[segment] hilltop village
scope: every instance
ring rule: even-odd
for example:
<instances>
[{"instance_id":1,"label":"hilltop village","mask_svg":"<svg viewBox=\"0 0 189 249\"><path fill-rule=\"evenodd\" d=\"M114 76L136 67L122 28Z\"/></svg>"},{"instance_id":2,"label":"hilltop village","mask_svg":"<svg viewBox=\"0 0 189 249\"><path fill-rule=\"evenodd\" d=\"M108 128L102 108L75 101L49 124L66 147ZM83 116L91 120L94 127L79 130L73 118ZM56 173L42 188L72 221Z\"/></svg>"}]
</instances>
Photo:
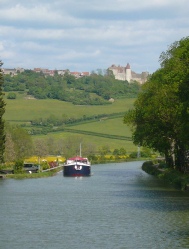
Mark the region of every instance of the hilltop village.
<instances>
[{"instance_id":1,"label":"hilltop village","mask_svg":"<svg viewBox=\"0 0 189 249\"><path fill-rule=\"evenodd\" d=\"M107 70L112 71L112 72L115 77L115 79L123 81L128 81L129 83L133 81L136 81L142 84L143 83L146 81L149 74L148 72L136 73L130 69L132 68L128 62L127 64L124 68L124 66L118 66L114 65L114 64L107 69ZM89 72L72 72L69 70L68 69L64 70L52 70L41 68L34 68L32 71L39 73L42 72L44 75L49 76L54 76L56 72L59 75L63 75L66 73L67 73L76 77L77 78L79 78L85 76L89 76L92 74ZM3 74L8 75L14 76L18 74L19 72L23 72L26 70L23 68L17 68L11 69L3 68L2 70Z\"/></svg>"}]
</instances>

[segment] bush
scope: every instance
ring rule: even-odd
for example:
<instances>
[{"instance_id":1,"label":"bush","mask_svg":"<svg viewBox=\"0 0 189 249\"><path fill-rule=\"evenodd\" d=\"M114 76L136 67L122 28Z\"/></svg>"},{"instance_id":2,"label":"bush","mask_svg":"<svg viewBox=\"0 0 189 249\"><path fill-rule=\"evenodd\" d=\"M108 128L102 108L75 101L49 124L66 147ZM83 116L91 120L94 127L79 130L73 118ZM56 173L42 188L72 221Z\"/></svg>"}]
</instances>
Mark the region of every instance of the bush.
<instances>
[{"instance_id":1,"label":"bush","mask_svg":"<svg viewBox=\"0 0 189 249\"><path fill-rule=\"evenodd\" d=\"M137 152L133 152L128 156L131 158L137 158Z\"/></svg>"},{"instance_id":2,"label":"bush","mask_svg":"<svg viewBox=\"0 0 189 249\"><path fill-rule=\"evenodd\" d=\"M42 170L46 170L50 168L50 165L46 162L42 162L44 163L40 163L42 164L40 165Z\"/></svg>"},{"instance_id":3,"label":"bush","mask_svg":"<svg viewBox=\"0 0 189 249\"><path fill-rule=\"evenodd\" d=\"M16 94L14 93L10 93L7 95L7 99L16 99Z\"/></svg>"},{"instance_id":4,"label":"bush","mask_svg":"<svg viewBox=\"0 0 189 249\"><path fill-rule=\"evenodd\" d=\"M147 161L143 163L142 166L142 170L149 174L153 175L157 175L160 174L160 173L157 167L155 167L154 163L151 161Z\"/></svg>"},{"instance_id":5,"label":"bush","mask_svg":"<svg viewBox=\"0 0 189 249\"><path fill-rule=\"evenodd\" d=\"M15 161L14 169L14 173L18 174L19 173L23 173L23 169L24 161L22 160L19 160Z\"/></svg>"}]
</instances>

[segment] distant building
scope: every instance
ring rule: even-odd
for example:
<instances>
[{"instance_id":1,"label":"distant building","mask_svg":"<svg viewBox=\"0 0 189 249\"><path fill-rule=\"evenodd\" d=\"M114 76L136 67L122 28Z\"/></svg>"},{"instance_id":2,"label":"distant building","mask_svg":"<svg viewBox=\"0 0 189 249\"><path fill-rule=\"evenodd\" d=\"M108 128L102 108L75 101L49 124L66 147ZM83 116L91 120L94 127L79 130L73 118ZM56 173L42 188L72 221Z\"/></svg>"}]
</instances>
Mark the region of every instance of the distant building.
<instances>
[{"instance_id":1,"label":"distant building","mask_svg":"<svg viewBox=\"0 0 189 249\"><path fill-rule=\"evenodd\" d=\"M45 76L54 76L55 70L44 69L40 68L34 68L33 71L38 73L42 72Z\"/></svg>"},{"instance_id":2,"label":"distant building","mask_svg":"<svg viewBox=\"0 0 189 249\"><path fill-rule=\"evenodd\" d=\"M63 76L66 72L69 73L69 70L56 70L58 74L58 75L62 75Z\"/></svg>"},{"instance_id":3,"label":"distant building","mask_svg":"<svg viewBox=\"0 0 189 249\"><path fill-rule=\"evenodd\" d=\"M71 75L76 77L77 78L81 77L80 76L80 72L70 72Z\"/></svg>"},{"instance_id":4,"label":"distant building","mask_svg":"<svg viewBox=\"0 0 189 249\"><path fill-rule=\"evenodd\" d=\"M76 77L77 78L79 78L84 76L88 76L91 74L88 72L70 72L68 69L64 70L52 70L39 68L35 68L32 70L38 73L42 72L45 75L54 76L55 72L59 73L58 74L58 75L62 75L62 76L66 73L67 73Z\"/></svg>"},{"instance_id":5,"label":"distant building","mask_svg":"<svg viewBox=\"0 0 189 249\"><path fill-rule=\"evenodd\" d=\"M136 73L132 71L129 63L127 63L127 65L125 67L113 65L107 69L112 71L116 79L124 81L128 81L129 83L133 81L136 81L142 84L143 83L147 80L148 74L148 72L143 72L140 74Z\"/></svg>"},{"instance_id":6,"label":"distant building","mask_svg":"<svg viewBox=\"0 0 189 249\"><path fill-rule=\"evenodd\" d=\"M90 76L90 73L88 72L70 72L70 74L76 77L77 78L78 78L86 76Z\"/></svg>"},{"instance_id":7,"label":"distant building","mask_svg":"<svg viewBox=\"0 0 189 249\"><path fill-rule=\"evenodd\" d=\"M16 73L23 72L24 72L24 69L22 68L18 68L14 69L16 68L12 69L4 69L6 68L2 69L3 74L5 75L9 75L14 76L18 74Z\"/></svg>"},{"instance_id":8,"label":"distant building","mask_svg":"<svg viewBox=\"0 0 189 249\"><path fill-rule=\"evenodd\" d=\"M79 75L82 76L90 76L90 73L88 72L83 72Z\"/></svg>"}]
</instances>

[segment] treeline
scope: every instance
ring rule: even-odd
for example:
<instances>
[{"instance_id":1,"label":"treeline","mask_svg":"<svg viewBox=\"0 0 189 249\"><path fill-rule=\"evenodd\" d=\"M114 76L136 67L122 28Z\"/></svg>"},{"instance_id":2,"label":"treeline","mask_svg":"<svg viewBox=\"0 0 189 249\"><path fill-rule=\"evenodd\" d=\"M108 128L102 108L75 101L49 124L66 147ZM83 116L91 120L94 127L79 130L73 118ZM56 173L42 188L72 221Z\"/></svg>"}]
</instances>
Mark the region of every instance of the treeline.
<instances>
[{"instance_id":1,"label":"treeline","mask_svg":"<svg viewBox=\"0 0 189 249\"><path fill-rule=\"evenodd\" d=\"M37 118L33 120L30 121L30 124L26 123L27 124L23 124L20 126L26 128L29 134L32 135L43 134L45 135L51 132L64 131L70 131L67 127L85 123L85 124L88 123L100 121L106 119L112 119L124 116L125 112L119 112L121 113L102 114L87 116L86 114L79 118L68 116L64 114L60 117L58 117L54 115L50 115L49 117L45 118ZM74 128L73 132L82 134L82 130L81 132L77 131ZM87 132L92 134L89 135L96 135L92 132ZM122 140L125 136L120 136ZM118 136L116 136L116 139L119 139ZM109 137L107 133L106 137Z\"/></svg>"},{"instance_id":2,"label":"treeline","mask_svg":"<svg viewBox=\"0 0 189 249\"><path fill-rule=\"evenodd\" d=\"M64 128L64 131L74 133L89 135L100 137L108 138L113 139L121 140L132 141L132 138L130 137L118 135L108 134L95 132L80 130L74 129Z\"/></svg>"},{"instance_id":3,"label":"treeline","mask_svg":"<svg viewBox=\"0 0 189 249\"><path fill-rule=\"evenodd\" d=\"M126 113L125 112L121 112L119 113L104 114L90 115L92 116L83 115L82 117L78 118L73 117L63 114L62 117L58 117L54 115L50 115L49 117L45 118L39 118L32 120L31 121L31 125L36 126L51 126L49 127L56 126L60 126L65 124L68 125L73 125L80 124L84 122L85 123L88 121L92 122L93 121L95 122L102 119L109 118L113 118L124 117L122 116Z\"/></svg>"},{"instance_id":4,"label":"treeline","mask_svg":"<svg viewBox=\"0 0 189 249\"><path fill-rule=\"evenodd\" d=\"M134 109L128 112L125 116L124 121L132 126L134 130L133 135L134 143L137 145L148 147L160 152L165 156L167 166L185 172L189 167L189 86L189 37L186 37L177 42L173 43L166 52L163 52L160 57L161 68L152 74L148 81L143 85L142 90L134 104Z\"/></svg>"},{"instance_id":5,"label":"treeline","mask_svg":"<svg viewBox=\"0 0 189 249\"><path fill-rule=\"evenodd\" d=\"M108 73L105 75L99 75L94 73L89 76L85 76L77 79L72 75L67 72L63 76L56 73L54 76L46 76L42 73L37 73L31 70L25 70L25 71L16 75L17 76L5 75L4 78L3 91L9 92L8 98L12 99L16 98L16 95L11 93L16 91L23 92L27 92L28 95L31 95L38 99L57 99L63 101L71 102L76 105L98 105L111 104L110 99L113 98L120 98L122 97L135 98L140 90L140 84L136 82L130 84L126 81L116 80L112 74Z\"/></svg>"},{"instance_id":6,"label":"treeline","mask_svg":"<svg viewBox=\"0 0 189 249\"><path fill-rule=\"evenodd\" d=\"M115 155L117 159L125 159L126 157L135 158L137 157L137 152L133 152L129 156L125 148L117 148L110 150L109 145L97 146L92 143L84 141L83 137L79 135L75 136L72 135L67 138L56 139L50 136L43 138L32 139L26 130L18 126L14 126L6 123L5 127L6 139L5 146L4 159L7 164L28 158L34 155L40 158L44 157L48 155L59 155L63 156L67 158L74 155L79 155L80 151L80 144L82 144L82 154L90 158L91 160L96 161L99 155L101 160L105 160L105 158L108 154L108 158ZM144 154L150 156L151 152L149 151Z\"/></svg>"}]
</instances>

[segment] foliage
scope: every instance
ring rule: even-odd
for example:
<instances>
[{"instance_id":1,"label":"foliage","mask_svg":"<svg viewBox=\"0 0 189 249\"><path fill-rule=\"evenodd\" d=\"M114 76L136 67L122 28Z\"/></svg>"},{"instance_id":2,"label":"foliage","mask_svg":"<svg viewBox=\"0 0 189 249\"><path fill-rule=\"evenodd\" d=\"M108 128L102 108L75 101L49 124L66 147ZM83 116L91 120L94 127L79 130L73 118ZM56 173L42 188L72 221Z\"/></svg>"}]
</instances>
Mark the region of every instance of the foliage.
<instances>
[{"instance_id":1,"label":"foliage","mask_svg":"<svg viewBox=\"0 0 189 249\"><path fill-rule=\"evenodd\" d=\"M16 93L12 92L11 92L7 95L7 99L16 99Z\"/></svg>"},{"instance_id":2,"label":"foliage","mask_svg":"<svg viewBox=\"0 0 189 249\"><path fill-rule=\"evenodd\" d=\"M125 149L123 148L119 148L121 149L114 149L113 154L113 155L122 156L127 154Z\"/></svg>"},{"instance_id":3,"label":"foliage","mask_svg":"<svg viewBox=\"0 0 189 249\"><path fill-rule=\"evenodd\" d=\"M41 170L46 170L50 168L50 165L46 162L42 162L40 165L40 167L43 169Z\"/></svg>"},{"instance_id":4,"label":"foliage","mask_svg":"<svg viewBox=\"0 0 189 249\"><path fill-rule=\"evenodd\" d=\"M6 129L5 127L6 132L5 155L6 161L9 162L16 160L23 159L32 155L33 153L33 142L31 137L26 130L18 126L13 126L7 123L6 124Z\"/></svg>"},{"instance_id":5,"label":"foliage","mask_svg":"<svg viewBox=\"0 0 189 249\"><path fill-rule=\"evenodd\" d=\"M25 178L23 179L28 178L40 178L49 177L54 175L61 170L61 168L57 168L46 172L41 172L30 174L23 172L15 174L8 174L6 177L8 178L21 179Z\"/></svg>"},{"instance_id":6,"label":"foliage","mask_svg":"<svg viewBox=\"0 0 189 249\"><path fill-rule=\"evenodd\" d=\"M5 141L4 124L3 115L5 112L5 103L3 99L2 87L4 82L4 80L1 68L2 64L1 60L0 62L0 163L3 163L4 161L4 155L5 145Z\"/></svg>"},{"instance_id":7,"label":"foliage","mask_svg":"<svg viewBox=\"0 0 189 249\"><path fill-rule=\"evenodd\" d=\"M143 151L141 151L140 154L140 158L150 158L152 155ZM129 154L130 159L131 158L138 158L139 157L138 152L135 151Z\"/></svg>"},{"instance_id":8,"label":"foliage","mask_svg":"<svg viewBox=\"0 0 189 249\"><path fill-rule=\"evenodd\" d=\"M117 80L109 74L103 75L92 74L91 76L85 76L78 79L66 72L64 76L56 74L52 77L53 76L46 76L42 73L37 73L30 70L25 70L24 72L20 73L13 77L9 75L5 75L5 78L3 86L3 90L6 92L24 91L38 99L58 99L58 100L71 102L76 105L101 105L112 104L108 100L111 98L115 98L126 97L130 98L136 97L140 89L140 84L136 82L130 84L126 81L121 81Z\"/></svg>"},{"instance_id":9,"label":"foliage","mask_svg":"<svg viewBox=\"0 0 189 249\"><path fill-rule=\"evenodd\" d=\"M11 133L8 131L7 130L6 135L5 148L5 152L4 156L5 162L11 162L15 161L16 157L15 145L13 140L12 137Z\"/></svg>"},{"instance_id":10,"label":"foliage","mask_svg":"<svg viewBox=\"0 0 189 249\"><path fill-rule=\"evenodd\" d=\"M151 161L147 161L143 163L142 168L146 173L157 176L159 179L163 180L168 183L181 190L188 190L189 181L189 177L188 174L185 174L177 170L171 168L163 167L163 170L162 167L163 162L155 163L157 162Z\"/></svg>"},{"instance_id":11,"label":"foliage","mask_svg":"<svg viewBox=\"0 0 189 249\"><path fill-rule=\"evenodd\" d=\"M48 148L46 143L44 143L43 139L37 139L35 140L34 149L34 154L38 156L40 158L44 156L48 155Z\"/></svg>"},{"instance_id":12,"label":"foliage","mask_svg":"<svg viewBox=\"0 0 189 249\"><path fill-rule=\"evenodd\" d=\"M14 174L16 174L23 173L23 169L24 161L23 160L19 160L19 159L15 161L14 170Z\"/></svg>"},{"instance_id":13,"label":"foliage","mask_svg":"<svg viewBox=\"0 0 189 249\"><path fill-rule=\"evenodd\" d=\"M49 126L49 127L65 125L70 125L75 124L73 125L84 123L86 123L86 121L92 121L92 122L101 120L101 118L109 118L107 117L113 118L121 116L122 117L124 113L125 112L120 112L122 113L100 114L92 115L90 116L84 115L78 118L76 118L73 116L62 115L62 117L58 117L54 115L50 115L49 117L45 118L40 117L40 118L32 120L31 121L32 126L45 126L45 127Z\"/></svg>"},{"instance_id":14,"label":"foliage","mask_svg":"<svg viewBox=\"0 0 189 249\"><path fill-rule=\"evenodd\" d=\"M117 100L110 106L75 106L67 102L62 102L55 100L46 100L26 99L24 94L18 94L17 100L6 100L7 106L5 116L6 120L9 120L9 124L23 124L23 128L27 130L31 128L36 130L36 133L40 135L31 136L34 143L37 138L43 138L48 139L49 136L55 139L55 143L61 149L63 142L60 141L65 139L69 136L79 136L71 131L72 128L78 130L91 131L93 133L85 134L80 134L86 144L91 144L98 149L99 146L109 144L112 151L116 148L124 147L128 153L136 148L131 141L127 141L124 137L131 137L131 133L129 128L123 124L123 118L125 111L133 105L134 99L121 99ZM43 128L39 125L34 126L36 127L31 127L30 120L40 120L40 117L42 121L55 119L55 127L54 132L48 133L48 136L44 135L47 133L40 133L39 129ZM60 131L56 130L56 120L63 120L69 119L70 116L72 120L84 119L79 123L73 122L69 128L71 128L69 132L68 132L63 129ZM114 135L114 137L101 136L96 136L93 132L103 134ZM60 154L55 151L55 155ZM116 136L116 139L113 138Z\"/></svg>"},{"instance_id":15,"label":"foliage","mask_svg":"<svg viewBox=\"0 0 189 249\"><path fill-rule=\"evenodd\" d=\"M187 166L186 161L186 153L189 148L189 133L187 128L189 123L189 114L188 110L189 102L187 96L189 74L188 64L189 60L189 38L187 37L178 42L172 44L166 52L161 54L160 58L161 64L161 68L156 71L143 86L142 90L134 104L134 109L127 112L124 118L124 122L131 125L133 128L133 139L135 144L151 148L164 154L166 158L166 163L171 167L175 166L180 170L184 171Z\"/></svg>"}]
</instances>

